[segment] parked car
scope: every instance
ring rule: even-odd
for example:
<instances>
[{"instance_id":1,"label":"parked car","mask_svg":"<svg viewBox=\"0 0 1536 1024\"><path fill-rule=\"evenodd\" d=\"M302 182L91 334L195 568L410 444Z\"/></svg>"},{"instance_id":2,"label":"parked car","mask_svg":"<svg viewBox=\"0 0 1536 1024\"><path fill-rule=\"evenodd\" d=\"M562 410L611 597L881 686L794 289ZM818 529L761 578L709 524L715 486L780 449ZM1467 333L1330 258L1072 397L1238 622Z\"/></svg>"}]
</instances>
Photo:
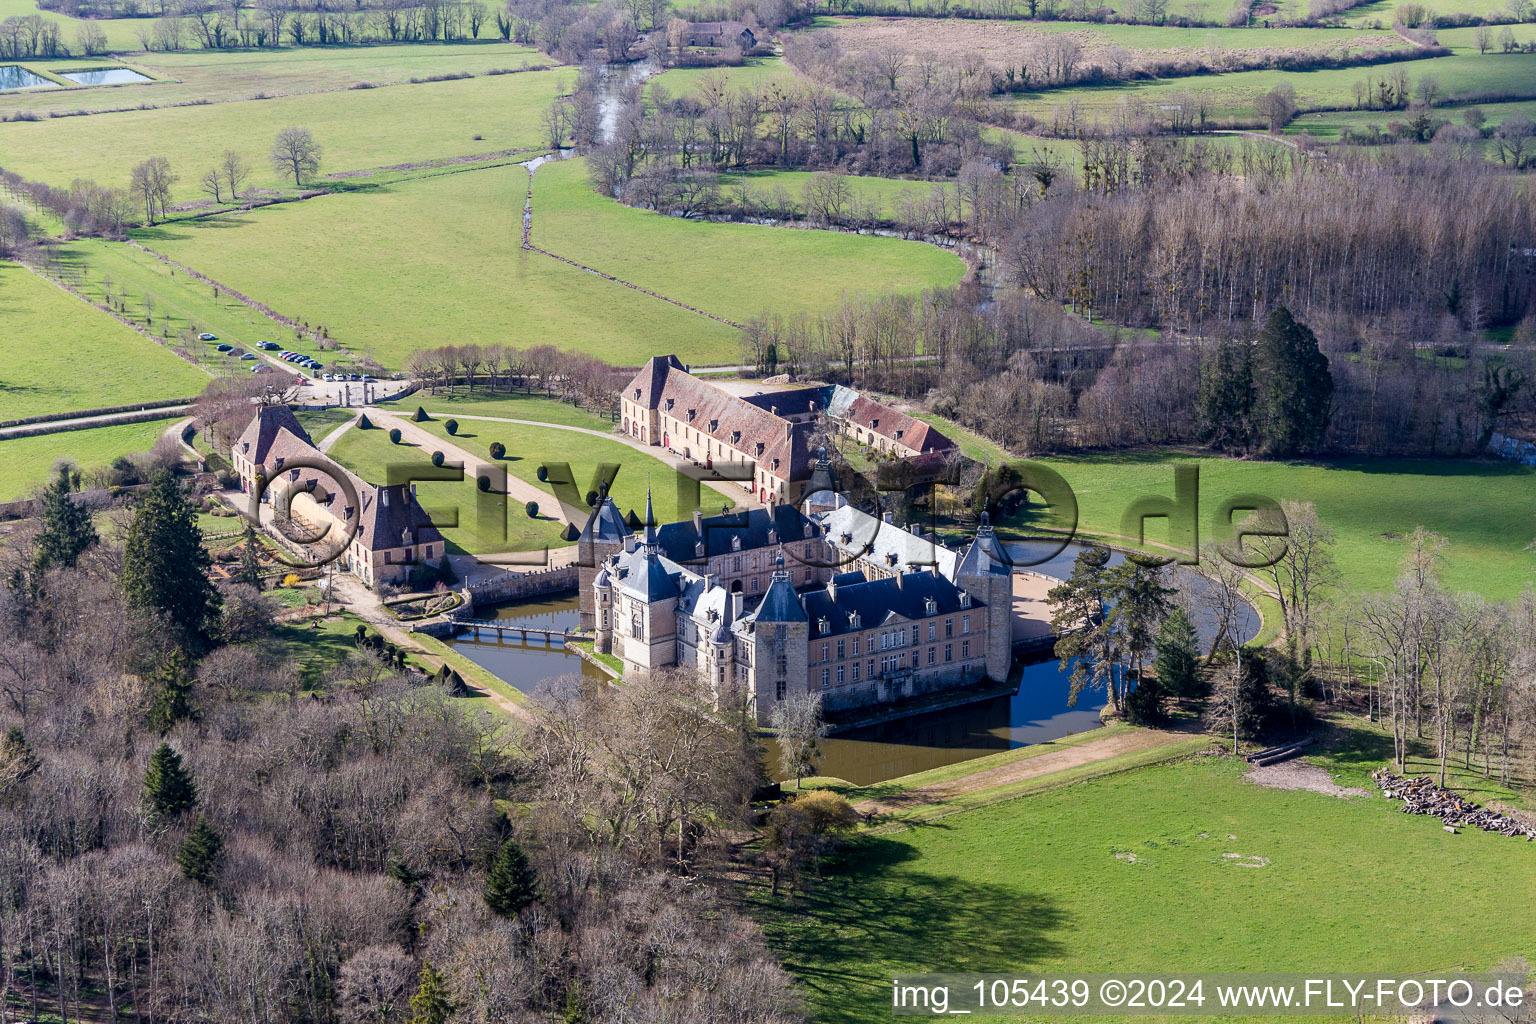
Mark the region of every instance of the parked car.
<instances>
[{"instance_id":1,"label":"parked car","mask_svg":"<svg viewBox=\"0 0 1536 1024\"><path fill-rule=\"evenodd\" d=\"M216 335L209 333L202 333L198 336L201 341L214 341L218 340Z\"/></svg>"},{"instance_id":2,"label":"parked car","mask_svg":"<svg viewBox=\"0 0 1536 1024\"><path fill-rule=\"evenodd\" d=\"M241 356L241 360L247 361L254 360L257 358L255 354L247 352Z\"/></svg>"},{"instance_id":3,"label":"parked car","mask_svg":"<svg viewBox=\"0 0 1536 1024\"><path fill-rule=\"evenodd\" d=\"M222 352L232 352L233 346L226 343L217 345L217 351Z\"/></svg>"}]
</instances>

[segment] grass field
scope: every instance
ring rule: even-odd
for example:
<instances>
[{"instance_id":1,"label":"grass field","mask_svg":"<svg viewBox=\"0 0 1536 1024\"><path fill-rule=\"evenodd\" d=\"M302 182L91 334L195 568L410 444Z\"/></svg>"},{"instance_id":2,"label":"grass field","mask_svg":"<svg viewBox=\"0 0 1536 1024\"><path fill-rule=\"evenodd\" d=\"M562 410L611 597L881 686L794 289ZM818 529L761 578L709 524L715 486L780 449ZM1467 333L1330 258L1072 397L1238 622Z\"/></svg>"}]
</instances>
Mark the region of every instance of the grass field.
<instances>
[{"instance_id":1,"label":"grass field","mask_svg":"<svg viewBox=\"0 0 1536 1024\"><path fill-rule=\"evenodd\" d=\"M451 441L478 455L496 440L505 445L508 454L502 464L509 473L547 492L554 501L554 487L538 480L537 472L541 463L568 462L578 495L586 495L601 463L616 463L621 467L609 493L622 511L644 516L647 487L651 489L657 523L677 522L691 517L693 507L680 508L677 498L677 473L668 465L619 441L612 441L553 428L463 420ZM719 490L712 486L702 486L700 498L705 512L711 512L727 503L734 504L729 484L722 484ZM450 438L441 418L417 424L445 440Z\"/></svg>"},{"instance_id":2,"label":"grass field","mask_svg":"<svg viewBox=\"0 0 1536 1024\"><path fill-rule=\"evenodd\" d=\"M165 107L176 103L228 101L347 89L361 82L376 86L407 83L412 79L445 74L484 74L488 71L554 63L531 48L509 43L483 41L472 43L432 43L221 51L142 52L126 58L74 58L22 62L31 69L57 70L93 66L126 66L153 78L155 82L0 94L0 108L37 112L114 111L146 105Z\"/></svg>"},{"instance_id":3,"label":"grass field","mask_svg":"<svg viewBox=\"0 0 1536 1024\"><path fill-rule=\"evenodd\" d=\"M1352 110L1300 115L1285 128L1286 134L1298 134L1304 131L1322 140L1335 141L1345 129L1360 131L1373 124L1384 131L1389 122L1401 122L1409 116L1406 111L1356 111ZM1434 118L1461 124L1463 112L1473 105L1486 116L1485 126L1490 128L1503 122L1505 118L1517 115L1536 118L1536 100L1504 103L1491 103L1436 107L1430 112Z\"/></svg>"},{"instance_id":4,"label":"grass field","mask_svg":"<svg viewBox=\"0 0 1536 1024\"><path fill-rule=\"evenodd\" d=\"M6 327L0 338L0 420L197 395L209 384L210 376L174 354L15 263L0 260L0 320Z\"/></svg>"},{"instance_id":5,"label":"grass field","mask_svg":"<svg viewBox=\"0 0 1536 1024\"><path fill-rule=\"evenodd\" d=\"M538 146L544 138L538 120L569 71L546 71L374 89L299 95L270 99L0 124L0 148L8 170L64 187L76 178L89 178L114 187L126 187L132 167L151 156L166 156L178 178L172 194L177 201L202 199L197 180L228 148L242 153L252 168L252 187L285 186L266 158L277 130L293 125L308 127L324 149L321 173L344 172Z\"/></svg>"},{"instance_id":6,"label":"grass field","mask_svg":"<svg viewBox=\"0 0 1536 1024\"><path fill-rule=\"evenodd\" d=\"M559 534L562 523L544 512L537 521L527 518L519 501L509 510L506 495L481 495L473 478L467 475L461 481L417 481L418 499L440 529L453 553L481 554L562 546ZM388 467L402 463L419 464L430 472L430 452L409 443L393 445L384 429L354 430L347 431L327 452L332 458L370 483L381 484L388 482Z\"/></svg>"},{"instance_id":7,"label":"grass field","mask_svg":"<svg viewBox=\"0 0 1536 1024\"><path fill-rule=\"evenodd\" d=\"M732 362L738 355L734 329L519 247L527 172L516 166L445 175L362 193L333 196L192 223L174 224L138 233L144 243L295 318L326 325L332 337L355 352L370 353L386 366L399 367L412 351L450 343L504 343L524 347L545 344L581 351L616 364L638 365L655 351L657 338L689 362Z\"/></svg>"},{"instance_id":8,"label":"grass field","mask_svg":"<svg viewBox=\"0 0 1536 1024\"><path fill-rule=\"evenodd\" d=\"M1526 548L1536 536L1536 469L1507 463L1452 460L1342 460L1323 464L1243 461L1214 458L1189 459L1164 453L1041 459L1063 475L1076 494L1080 510L1080 529L1090 533L1121 534L1121 516L1132 501L1143 495L1173 493L1173 464L1192 460L1201 470L1201 538L1211 539L1211 519L1221 498L1240 493L1258 493L1280 500L1311 501L1338 538L1334 555L1346 586L1357 592L1389 589L1406 553L1405 537L1420 525L1449 539L1442 579L1451 590L1474 590L1490 598L1511 598L1536 579L1536 552ZM1167 540L1163 520L1148 521L1148 541Z\"/></svg>"},{"instance_id":9,"label":"grass field","mask_svg":"<svg viewBox=\"0 0 1536 1024\"><path fill-rule=\"evenodd\" d=\"M898 200L907 195L920 199L928 195L935 183L926 180L849 175L846 179L856 206L878 204L881 217L894 217ZM721 192L729 201L734 199L741 184L746 183L758 196L766 195L782 187L800 210L804 209L803 193L806 183L814 177L814 172L774 170L756 170L721 174L720 179Z\"/></svg>"},{"instance_id":10,"label":"grass field","mask_svg":"<svg viewBox=\"0 0 1536 1024\"><path fill-rule=\"evenodd\" d=\"M750 86L761 88L774 76L793 77L795 72L779 57L750 57L742 67L713 68L675 68L667 70L652 79L647 87L652 88L659 85L673 97L691 92L695 89L700 79L707 74L718 73L725 75L730 89L739 89Z\"/></svg>"},{"instance_id":11,"label":"grass field","mask_svg":"<svg viewBox=\"0 0 1536 1024\"><path fill-rule=\"evenodd\" d=\"M835 1024L890 1020L890 978L900 972L1044 973L1194 971L1384 972L1489 967L1508 956L1536 954L1536 922L1506 913L1509 895L1536 887L1536 865L1523 842L1475 831L1449 837L1432 818L1409 816L1378 796L1346 800L1310 792L1264 789L1241 778L1238 766L1223 757L1149 767L950 816L937 826L862 839L801 902L777 900L756 889L752 909L791 972L805 985L815 1019Z\"/></svg>"},{"instance_id":12,"label":"grass field","mask_svg":"<svg viewBox=\"0 0 1536 1024\"><path fill-rule=\"evenodd\" d=\"M1008 102L1039 117L1048 116L1052 108L1077 103L1084 111L1102 115L1114 109L1123 97L1133 97L1151 104L1174 102L1184 93L1205 99L1212 117L1250 116L1253 99L1284 82L1293 86L1300 109L1352 109L1355 105L1354 84L1368 79L1380 69L1349 68L1296 72L1272 70L1239 72L1207 77L1153 80L1069 88L1025 95ZM1392 65L1406 71L1412 83L1429 74L1436 78L1444 95L1463 95L1477 90L1529 92L1536 81L1536 54L1480 55L1473 52Z\"/></svg>"},{"instance_id":13,"label":"grass field","mask_svg":"<svg viewBox=\"0 0 1536 1024\"><path fill-rule=\"evenodd\" d=\"M14 439L0 440L0 501L14 500L25 496L36 487L47 482L55 462L62 458L70 458L82 471L107 466L118 456L148 451L173 421L173 417L149 422L107 426Z\"/></svg>"},{"instance_id":14,"label":"grass field","mask_svg":"<svg viewBox=\"0 0 1536 1024\"><path fill-rule=\"evenodd\" d=\"M183 329L216 334L220 342L190 342L188 352L203 366L213 372L250 372L237 357L217 352L216 346L224 342L250 350L261 339L288 345L292 342L292 330L221 292L216 298L212 288L170 268L152 255L124 244L96 239L76 239L53 248L67 281L94 301L103 302L109 282L115 300L125 307L123 314L141 323L146 320L146 296L153 302L154 331L162 337L178 338Z\"/></svg>"},{"instance_id":15,"label":"grass field","mask_svg":"<svg viewBox=\"0 0 1536 1024\"><path fill-rule=\"evenodd\" d=\"M880 237L683 220L625 207L594 192L587 182L585 160L569 160L540 167L534 182L533 242L558 254L717 315L743 322L765 311L771 298L757 283L765 267L795 267L795 273L774 279L771 302L777 312L819 311L831 308L843 295L887 291L907 292L959 282L965 271L964 263L951 253L925 244Z\"/></svg>"},{"instance_id":16,"label":"grass field","mask_svg":"<svg viewBox=\"0 0 1536 1024\"><path fill-rule=\"evenodd\" d=\"M83 21L56 13L40 11L33 0L0 0L0 20L13 17L23 17L38 13L46 20L60 24L61 40L73 50L78 50L77 33ZM134 33L134 26L146 23L136 19L102 19L95 22L106 34L109 47L114 50L131 50L140 48Z\"/></svg>"},{"instance_id":17,"label":"grass field","mask_svg":"<svg viewBox=\"0 0 1536 1024\"><path fill-rule=\"evenodd\" d=\"M616 427L611 419L545 395L483 391L469 392L461 389L456 392L443 391L436 394L424 391L408 398L402 405L402 409L412 409L419 404L440 419L464 414L532 420L609 431ZM466 430L473 429L467 420L464 425Z\"/></svg>"}]
</instances>

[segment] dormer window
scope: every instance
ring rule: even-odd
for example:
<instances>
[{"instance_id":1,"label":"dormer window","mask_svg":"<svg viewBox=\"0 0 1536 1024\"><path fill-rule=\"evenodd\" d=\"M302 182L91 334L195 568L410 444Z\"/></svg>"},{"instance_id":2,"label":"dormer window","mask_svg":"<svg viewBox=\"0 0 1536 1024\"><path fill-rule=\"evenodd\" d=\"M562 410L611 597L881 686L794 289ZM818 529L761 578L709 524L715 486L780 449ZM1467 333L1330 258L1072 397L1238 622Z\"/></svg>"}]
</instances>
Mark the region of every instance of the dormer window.
<instances>
[{"instance_id":1,"label":"dormer window","mask_svg":"<svg viewBox=\"0 0 1536 1024\"><path fill-rule=\"evenodd\" d=\"M859 612L855 611L849 613L848 619L850 628L855 629L861 628L861 616Z\"/></svg>"},{"instance_id":2,"label":"dormer window","mask_svg":"<svg viewBox=\"0 0 1536 1024\"><path fill-rule=\"evenodd\" d=\"M773 471L778 471L780 464L780 459L776 458L771 461L771 467Z\"/></svg>"},{"instance_id":3,"label":"dormer window","mask_svg":"<svg viewBox=\"0 0 1536 1024\"><path fill-rule=\"evenodd\" d=\"M828 635L831 630L831 626L829 620L823 617L818 620L818 631L820 635Z\"/></svg>"},{"instance_id":4,"label":"dormer window","mask_svg":"<svg viewBox=\"0 0 1536 1024\"><path fill-rule=\"evenodd\" d=\"M924 606L925 614L931 616L937 614L937 607L936 602L932 596L925 597Z\"/></svg>"},{"instance_id":5,"label":"dormer window","mask_svg":"<svg viewBox=\"0 0 1536 1024\"><path fill-rule=\"evenodd\" d=\"M687 413L687 421L691 423L695 419L696 415L696 409L689 409Z\"/></svg>"},{"instance_id":6,"label":"dormer window","mask_svg":"<svg viewBox=\"0 0 1536 1024\"><path fill-rule=\"evenodd\" d=\"M904 429L898 429L895 433L896 440L899 440L903 438L904 434Z\"/></svg>"},{"instance_id":7,"label":"dormer window","mask_svg":"<svg viewBox=\"0 0 1536 1024\"><path fill-rule=\"evenodd\" d=\"M666 409L670 411L674 408L675 399L671 398L667 398L665 404Z\"/></svg>"},{"instance_id":8,"label":"dormer window","mask_svg":"<svg viewBox=\"0 0 1536 1024\"><path fill-rule=\"evenodd\" d=\"M850 544L852 540L851 532L845 531L839 536L843 544Z\"/></svg>"},{"instance_id":9,"label":"dormer window","mask_svg":"<svg viewBox=\"0 0 1536 1024\"><path fill-rule=\"evenodd\" d=\"M737 430L731 432L730 439L730 443L734 445L739 443L741 439L741 431Z\"/></svg>"},{"instance_id":10,"label":"dormer window","mask_svg":"<svg viewBox=\"0 0 1536 1024\"><path fill-rule=\"evenodd\" d=\"M870 426L872 430L877 429L879 424L878 418L876 418L871 420Z\"/></svg>"},{"instance_id":11,"label":"dormer window","mask_svg":"<svg viewBox=\"0 0 1536 1024\"><path fill-rule=\"evenodd\" d=\"M898 559L898 555L894 552L890 552L885 555L888 566L896 566Z\"/></svg>"},{"instance_id":12,"label":"dormer window","mask_svg":"<svg viewBox=\"0 0 1536 1024\"><path fill-rule=\"evenodd\" d=\"M767 534L767 539L770 544L774 544L778 542L778 535L776 529L770 528Z\"/></svg>"},{"instance_id":13,"label":"dormer window","mask_svg":"<svg viewBox=\"0 0 1536 1024\"><path fill-rule=\"evenodd\" d=\"M635 388L633 394L634 400L639 401L642 393L640 388Z\"/></svg>"},{"instance_id":14,"label":"dormer window","mask_svg":"<svg viewBox=\"0 0 1536 1024\"><path fill-rule=\"evenodd\" d=\"M764 454L765 444L761 442L757 442L754 447L755 456L760 457Z\"/></svg>"},{"instance_id":15,"label":"dormer window","mask_svg":"<svg viewBox=\"0 0 1536 1024\"><path fill-rule=\"evenodd\" d=\"M708 424L708 430L712 433L717 432L719 423L718 419L711 419Z\"/></svg>"},{"instance_id":16,"label":"dormer window","mask_svg":"<svg viewBox=\"0 0 1536 1024\"><path fill-rule=\"evenodd\" d=\"M732 551L740 551L742 548L742 542L739 535L732 536Z\"/></svg>"},{"instance_id":17,"label":"dormer window","mask_svg":"<svg viewBox=\"0 0 1536 1024\"><path fill-rule=\"evenodd\" d=\"M705 543L701 540L696 543L695 548L696 555L701 557L705 555Z\"/></svg>"},{"instance_id":18,"label":"dormer window","mask_svg":"<svg viewBox=\"0 0 1536 1024\"><path fill-rule=\"evenodd\" d=\"M967 592L961 590L959 597L959 603L961 608L971 608L971 595Z\"/></svg>"}]
</instances>

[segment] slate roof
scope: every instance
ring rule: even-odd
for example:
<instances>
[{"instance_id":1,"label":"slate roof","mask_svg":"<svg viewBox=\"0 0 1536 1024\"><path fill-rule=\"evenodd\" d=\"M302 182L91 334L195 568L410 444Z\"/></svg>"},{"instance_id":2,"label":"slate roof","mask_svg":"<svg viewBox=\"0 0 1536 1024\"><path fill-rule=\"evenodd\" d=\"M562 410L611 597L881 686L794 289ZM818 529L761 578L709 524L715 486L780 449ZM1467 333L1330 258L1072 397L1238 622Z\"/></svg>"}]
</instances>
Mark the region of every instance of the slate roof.
<instances>
[{"instance_id":1,"label":"slate roof","mask_svg":"<svg viewBox=\"0 0 1536 1024\"><path fill-rule=\"evenodd\" d=\"M900 412L841 385L831 387L826 403L829 415L847 421L921 453L947 450L954 447L954 442L941 432L925 422Z\"/></svg>"},{"instance_id":2,"label":"slate roof","mask_svg":"<svg viewBox=\"0 0 1536 1024\"><path fill-rule=\"evenodd\" d=\"M820 535L822 528L792 505L785 504L766 509L760 508L664 524L657 532L657 546L668 559L685 564L701 559L697 545L702 541L706 546L703 558L734 552L733 538L741 538L741 551L758 549L805 538L808 527L812 536Z\"/></svg>"},{"instance_id":3,"label":"slate roof","mask_svg":"<svg viewBox=\"0 0 1536 1024\"><path fill-rule=\"evenodd\" d=\"M969 576L986 574L1011 575L1013 562L997 539L988 517L984 511L975 537L960 559L956 574Z\"/></svg>"},{"instance_id":4,"label":"slate roof","mask_svg":"<svg viewBox=\"0 0 1536 1024\"><path fill-rule=\"evenodd\" d=\"M877 627L895 617L905 620L915 620L983 608L985 603L973 598L969 609L962 609L960 601L962 590L949 581L930 572L904 573L899 580L893 577L838 583L834 594L827 589L806 592L803 596L804 609L812 625L810 640L826 636L835 636ZM850 624L853 612L859 613L860 622L857 628ZM822 633L819 628L821 619L826 619L830 631ZM929 597L933 600L934 611L930 613L926 608ZM844 576L862 575L851 573Z\"/></svg>"},{"instance_id":5,"label":"slate roof","mask_svg":"<svg viewBox=\"0 0 1536 1024\"><path fill-rule=\"evenodd\" d=\"M346 494L336 478L345 478L352 486L359 504L356 540L365 548L376 551L441 541L442 536L406 484L385 487L370 484L327 457L311 444L301 428L300 436L281 428L267 446L267 458L259 464L274 481L281 473L287 485L316 484L311 496L338 520L349 521L355 511L346 503ZM329 473L310 467L299 467L297 480L291 479L292 470L283 466L298 459L320 459L330 467ZM412 539L405 540L407 530Z\"/></svg>"},{"instance_id":6,"label":"slate roof","mask_svg":"<svg viewBox=\"0 0 1536 1024\"><path fill-rule=\"evenodd\" d=\"M923 538L850 505L844 506L818 515L825 531L827 542L848 559L862 558L887 570L927 569L936 564L943 576L953 579L959 559L958 553L934 539Z\"/></svg>"},{"instance_id":7,"label":"slate roof","mask_svg":"<svg viewBox=\"0 0 1536 1024\"><path fill-rule=\"evenodd\" d=\"M235 450L254 464L260 464L265 461L272 445L282 431L286 431L311 448L315 447L313 441L286 404L260 408L252 418L236 443Z\"/></svg>"},{"instance_id":8,"label":"slate roof","mask_svg":"<svg viewBox=\"0 0 1536 1024\"><path fill-rule=\"evenodd\" d=\"M592 513L582 529L581 541L588 541L620 543L631 533L621 512L611 497L607 497Z\"/></svg>"},{"instance_id":9,"label":"slate roof","mask_svg":"<svg viewBox=\"0 0 1536 1024\"><path fill-rule=\"evenodd\" d=\"M677 596L679 592L679 583L677 575L683 572L683 568L670 560L650 552L643 546L632 551L621 552L613 557L613 572L615 586L638 598L649 601Z\"/></svg>"},{"instance_id":10,"label":"slate roof","mask_svg":"<svg viewBox=\"0 0 1536 1024\"><path fill-rule=\"evenodd\" d=\"M807 612L793 586L788 573L776 570L762 600L751 617L760 623L801 622L807 621Z\"/></svg>"}]
</instances>

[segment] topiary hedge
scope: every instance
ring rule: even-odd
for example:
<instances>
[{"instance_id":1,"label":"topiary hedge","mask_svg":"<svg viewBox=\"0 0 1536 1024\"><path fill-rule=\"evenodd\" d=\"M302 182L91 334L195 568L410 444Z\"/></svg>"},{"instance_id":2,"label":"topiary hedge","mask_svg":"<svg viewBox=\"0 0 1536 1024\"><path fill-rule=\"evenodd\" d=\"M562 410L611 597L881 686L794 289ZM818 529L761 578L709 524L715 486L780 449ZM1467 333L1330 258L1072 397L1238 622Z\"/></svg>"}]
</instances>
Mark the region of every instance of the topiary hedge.
<instances>
[{"instance_id":1,"label":"topiary hedge","mask_svg":"<svg viewBox=\"0 0 1536 1024\"><path fill-rule=\"evenodd\" d=\"M444 464L445 458L444 453L440 451L434 451L431 457L431 461L434 467L440 467Z\"/></svg>"},{"instance_id":2,"label":"topiary hedge","mask_svg":"<svg viewBox=\"0 0 1536 1024\"><path fill-rule=\"evenodd\" d=\"M395 444L400 444L402 437L402 431L398 428L392 428L388 435L391 442Z\"/></svg>"}]
</instances>

